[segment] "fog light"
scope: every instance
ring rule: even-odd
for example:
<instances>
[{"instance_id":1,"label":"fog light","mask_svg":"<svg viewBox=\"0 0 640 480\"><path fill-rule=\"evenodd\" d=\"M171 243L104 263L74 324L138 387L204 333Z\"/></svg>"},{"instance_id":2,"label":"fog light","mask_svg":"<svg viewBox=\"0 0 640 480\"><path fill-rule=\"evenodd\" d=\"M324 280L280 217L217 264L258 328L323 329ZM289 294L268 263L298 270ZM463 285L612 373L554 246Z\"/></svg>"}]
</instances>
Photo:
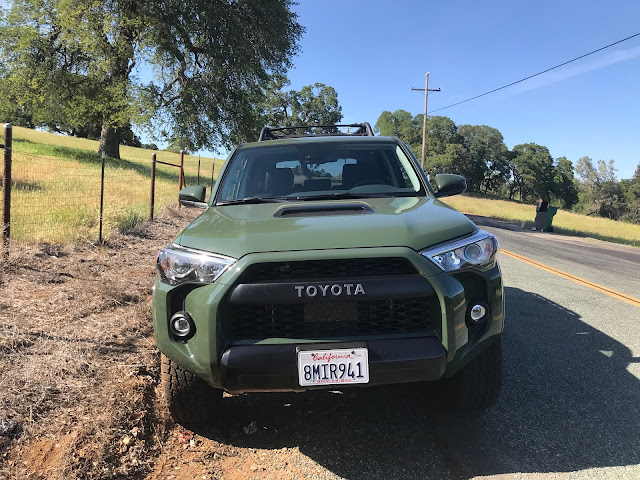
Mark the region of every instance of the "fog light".
<instances>
[{"instance_id":1,"label":"fog light","mask_svg":"<svg viewBox=\"0 0 640 480\"><path fill-rule=\"evenodd\" d=\"M195 333L195 325L192 319L187 312L181 311L174 314L169 321L169 325L171 333L177 338L181 340L186 340L192 337Z\"/></svg>"},{"instance_id":2,"label":"fog light","mask_svg":"<svg viewBox=\"0 0 640 480\"><path fill-rule=\"evenodd\" d=\"M481 305L475 305L471 308L470 315L472 320L476 322L480 320L484 317L486 313L486 308Z\"/></svg>"},{"instance_id":3,"label":"fog light","mask_svg":"<svg viewBox=\"0 0 640 480\"><path fill-rule=\"evenodd\" d=\"M486 302L482 301L472 301L467 311L466 320L468 327L480 326L488 319L490 315L490 311L489 306Z\"/></svg>"}]
</instances>

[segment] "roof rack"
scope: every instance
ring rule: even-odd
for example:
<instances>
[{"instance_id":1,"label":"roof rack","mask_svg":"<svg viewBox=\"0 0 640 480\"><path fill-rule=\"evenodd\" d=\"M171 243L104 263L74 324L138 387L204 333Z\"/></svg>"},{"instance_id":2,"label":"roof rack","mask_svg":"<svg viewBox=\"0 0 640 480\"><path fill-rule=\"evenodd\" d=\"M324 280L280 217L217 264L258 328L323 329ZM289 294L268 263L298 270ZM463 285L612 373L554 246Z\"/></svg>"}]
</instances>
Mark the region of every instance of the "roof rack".
<instances>
[{"instance_id":1,"label":"roof rack","mask_svg":"<svg viewBox=\"0 0 640 480\"><path fill-rule=\"evenodd\" d=\"M307 125L280 127L272 127L266 126L262 128L258 141L275 140L285 138L296 138L312 136L374 136L373 130L368 122L362 123L346 124L324 125ZM336 129L340 127L347 128L358 128L353 132L340 132L336 131L331 133L317 133L288 134L287 131L318 129ZM281 134L277 134L274 132L281 132Z\"/></svg>"}]
</instances>

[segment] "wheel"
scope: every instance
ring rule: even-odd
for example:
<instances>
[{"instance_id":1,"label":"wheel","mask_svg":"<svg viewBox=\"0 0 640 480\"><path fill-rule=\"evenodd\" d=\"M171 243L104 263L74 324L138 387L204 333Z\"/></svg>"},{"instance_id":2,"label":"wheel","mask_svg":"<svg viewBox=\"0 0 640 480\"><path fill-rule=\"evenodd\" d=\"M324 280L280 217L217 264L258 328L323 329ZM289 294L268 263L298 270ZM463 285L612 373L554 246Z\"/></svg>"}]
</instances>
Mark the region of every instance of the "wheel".
<instances>
[{"instance_id":1,"label":"wheel","mask_svg":"<svg viewBox=\"0 0 640 480\"><path fill-rule=\"evenodd\" d=\"M445 380L445 398L448 406L458 410L478 412L489 408L496 402L501 388L502 378L502 357L501 340L499 337L494 343L481 353L452 378Z\"/></svg>"},{"instance_id":2,"label":"wheel","mask_svg":"<svg viewBox=\"0 0 640 480\"><path fill-rule=\"evenodd\" d=\"M184 425L208 423L214 419L222 399L222 391L212 387L198 377L185 370L163 354L161 354L161 381L163 385L164 395L168 409L173 419L177 422Z\"/></svg>"}]
</instances>

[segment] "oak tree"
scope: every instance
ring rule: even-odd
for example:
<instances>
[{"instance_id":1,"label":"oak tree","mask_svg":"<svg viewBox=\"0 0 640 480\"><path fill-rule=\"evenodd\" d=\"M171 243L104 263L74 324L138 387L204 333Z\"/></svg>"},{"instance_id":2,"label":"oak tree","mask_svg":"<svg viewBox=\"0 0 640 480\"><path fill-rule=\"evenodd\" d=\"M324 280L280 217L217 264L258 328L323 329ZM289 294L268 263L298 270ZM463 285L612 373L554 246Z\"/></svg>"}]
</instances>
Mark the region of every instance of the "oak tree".
<instances>
[{"instance_id":1,"label":"oak tree","mask_svg":"<svg viewBox=\"0 0 640 480\"><path fill-rule=\"evenodd\" d=\"M100 125L100 149L113 157L119 157L119 131L133 122L167 139L180 139L191 150L224 146L248 139L259 121L255 107L261 100L271 78L289 69L303 30L292 10L293 0L11 0L5 9L0 9L0 54L4 60L0 78L13 102L4 102L0 110L9 111L31 125L58 125L64 128L85 128L89 125Z\"/></svg>"}]
</instances>

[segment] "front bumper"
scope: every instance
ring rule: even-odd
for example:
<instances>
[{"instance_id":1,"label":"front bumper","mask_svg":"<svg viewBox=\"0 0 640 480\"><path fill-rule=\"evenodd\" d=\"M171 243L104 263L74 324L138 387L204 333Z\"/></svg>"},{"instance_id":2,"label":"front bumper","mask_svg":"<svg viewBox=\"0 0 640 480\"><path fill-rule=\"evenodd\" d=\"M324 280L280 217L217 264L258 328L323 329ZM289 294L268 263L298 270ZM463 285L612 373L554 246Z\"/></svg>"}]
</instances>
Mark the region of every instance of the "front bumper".
<instances>
[{"instance_id":1,"label":"front bumper","mask_svg":"<svg viewBox=\"0 0 640 480\"><path fill-rule=\"evenodd\" d=\"M326 344L331 348L338 348L346 342L359 342L370 348L370 384L378 384L430 380L453 375L480 351L490 338L502 332L504 306L501 273L497 264L487 271L452 275L443 273L428 260L412 249L401 247L383 248L282 252L246 255L212 284L171 287L155 279L153 304L154 331L157 345L163 353L185 369L200 377L213 386L233 392L255 391L302 390L297 382L296 347L304 345ZM438 322L430 332L389 335L381 333L354 337L316 338L312 336L292 338L269 338L259 341L229 342L225 330L224 310L241 275L253 264L271 262L361 258L402 257L411 262L435 299ZM175 341L169 333L168 320L177 310L186 310L196 323L196 334L187 342ZM471 327L465 319L470 303L477 300L485 300L490 307L491 316L482 327ZM277 295L277 291L264 292Z\"/></svg>"},{"instance_id":2,"label":"front bumper","mask_svg":"<svg viewBox=\"0 0 640 480\"><path fill-rule=\"evenodd\" d=\"M288 391L301 391L325 387L301 387L298 382L297 357L297 346L292 344L281 345L254 345L232 346L223 353L220 364L221 387L231 393ZM433 380L443 377L446 365L446 352L440 341L434 337L367 341L358 345L368 347L370 382L356 386L365 386ZM353 348L353 344L334 343L314 346L317 350L336 348ZM345 385L335 386L332 388L339 388Z\"/></svg>"}]
</instances>

